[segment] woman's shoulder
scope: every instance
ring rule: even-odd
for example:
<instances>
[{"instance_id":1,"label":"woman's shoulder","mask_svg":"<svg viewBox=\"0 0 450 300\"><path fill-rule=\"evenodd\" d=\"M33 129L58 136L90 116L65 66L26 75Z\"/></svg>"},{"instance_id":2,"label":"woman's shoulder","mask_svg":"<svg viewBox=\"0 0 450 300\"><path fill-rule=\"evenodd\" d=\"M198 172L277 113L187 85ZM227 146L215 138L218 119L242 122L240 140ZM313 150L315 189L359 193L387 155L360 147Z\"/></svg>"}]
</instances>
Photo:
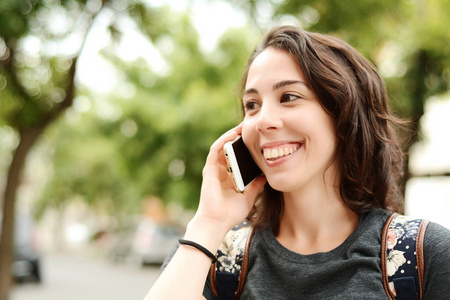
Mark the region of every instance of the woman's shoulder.
<instances>
[{"instance_id":1,"label":"woman's shoulder","mask_svg":"<svg viewBox=\"0 0 450 300\"><path fill-rule=\"evenodd\" d=\"M424 250L425 255L435 254L438 255L439 253L444 254L445 258L450 262L449 258L450 248L450 229L447 228L439 224L434 222L430 222L426 230L424 238Z\"/></svg>"},{"instance_id":2,"label":"woman's shoulder","mask_svg":"<svg viewBox=\"0 0 450 300\"><path fill-rule=\"evenodd\" d=\"M434 243L439 242L437 243L442 242L450 244L450 229L443 226L438 223L432 222L431 221L427 228L425 238L426 242Z\"/></svg>"},{"instance_id":3,"label":"woman's shoulder","mask_svg":"<svg viewBox=\"0 0 450 300\"><path fill-rule=\"evenodd\" d=\"M425 270L424 299L450 299L450 237L450 230L447 228L437 223L430 222L425 232L423 249L424 254Z\"/></svg>"}]
</instances>

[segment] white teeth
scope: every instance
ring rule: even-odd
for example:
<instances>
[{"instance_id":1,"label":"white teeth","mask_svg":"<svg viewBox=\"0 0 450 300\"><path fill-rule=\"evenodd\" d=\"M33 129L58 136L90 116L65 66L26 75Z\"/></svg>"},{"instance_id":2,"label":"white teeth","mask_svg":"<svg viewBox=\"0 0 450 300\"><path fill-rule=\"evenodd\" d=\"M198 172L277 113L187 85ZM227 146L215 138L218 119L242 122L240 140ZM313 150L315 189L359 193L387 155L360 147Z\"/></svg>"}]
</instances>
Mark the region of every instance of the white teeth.
<instances>
[{"instance_id":1,"label":"white teeth","mask_svg":"<svg viewBox=\"0 0 450 300\"><path fill-rule=\"evenodd\" d=\"M291 154L297 150L298 150L299 146L297 145L295 146L286 146L279 148L265 149L263 150L263 154L265 159L276 159L280 157L286 156Z\"/></svg>"},{"instance_id":2,"label":"white teeth","mask_svg":"<svg viewBox=\"0 0 450 300\"><path fill-rule=\"evenodd\" d=\"M278 153L277 149L272 149L271 157L273 158L277 158L279 156Z\"/></svg>"}]
</instances>

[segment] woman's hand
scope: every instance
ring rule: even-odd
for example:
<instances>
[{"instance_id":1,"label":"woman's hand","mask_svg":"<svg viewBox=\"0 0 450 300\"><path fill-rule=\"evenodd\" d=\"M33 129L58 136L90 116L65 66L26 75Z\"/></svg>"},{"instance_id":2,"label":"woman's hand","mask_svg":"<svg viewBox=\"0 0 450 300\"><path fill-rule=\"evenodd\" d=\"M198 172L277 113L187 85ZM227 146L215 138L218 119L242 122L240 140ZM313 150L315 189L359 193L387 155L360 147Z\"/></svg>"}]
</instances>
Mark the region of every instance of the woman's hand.
<instances>
[{"instance_id":1,"label":"woman's hand","mask_svg":"<svg viewBox=\"0 0 450 300\"><path fill-rule=\"evenodd\" d=\"M241 134L242 125L239 125L223 135L212 145L203 170L203 178L199 208L194 218L197 221L201 220L211 225L217 226L226 232L233 227L243 221L250 211L258 194L266 182L264 175L259 177L247 187L243 193L240 193L235 190L231 175L227 171L227 163L223 151L223 147L226 142L233 141L237 136Z\"/></svg>"}]
</instances>

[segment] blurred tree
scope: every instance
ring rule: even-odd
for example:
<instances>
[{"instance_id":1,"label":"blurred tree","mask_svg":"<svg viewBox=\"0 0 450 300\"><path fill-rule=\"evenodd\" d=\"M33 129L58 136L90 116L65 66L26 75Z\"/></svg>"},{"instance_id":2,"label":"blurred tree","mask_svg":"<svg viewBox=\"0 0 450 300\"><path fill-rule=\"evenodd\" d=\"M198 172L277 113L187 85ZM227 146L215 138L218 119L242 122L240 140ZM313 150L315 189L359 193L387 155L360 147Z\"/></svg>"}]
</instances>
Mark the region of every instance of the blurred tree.
<instances>
[{"instance_id":1,"label":"blurred tree","mask_svg":"<svg viewBox=\"0 0 450 300\"><path fill-rule=\"evenodd\" d=\"M134 65L119 63L120 69L124 71L132 84L138 88L132 104L128 104L126 119L134 121L139 129L134 137L119 145L120 152L124 155L131 178L138 185L137 189L145 195L155 195L167 202L178 202L193 209L198 203L201 180L201 172L211 143L220 135L238 122L237 106L233 100L233 92L244 65L244 61L252 45L239 30L232 30L224 34L216 50L208 54L203 54L196 39L196 33L191 23L189 11L178 17L175 13L165 18L171 31L170 35L162 35L155 42L170 67L170 75L156 76L151 88L139 84L148 76L148 70L141 67L139 61ZM164 47L169 43L172 51L164 51Z\"/></svg>"},{"instance_id":2,"label":"blurred tree","mask_svg":"<svg viewBox=\"0 0 450 300\"><path fill-rule=\"evenodd\" d=\"M216 49L207 55L200 49L196 31L190 19L190 12L174 13L164 6L159 9L158 19L165 20L157 25L162 34L151 40L167 65L168 72L153 68L142 57L132 61L124 61L118 56L123 32L115 32L116 42L103 50L103 54L120 70L123 81L111 94L101 95L86 91L83 96L74 101L88 101L91 109L82 114L82 121L74 122L67 118L61 119L49 133L55 145L53 161L54 173L36 207L38 215L42 215L47 207L54 207L80 194L92 207L107 208L109 213L117 218L132 213L142 212L141 202L148 196L157 196L167 203L176 202L190 208L196 207L198 203L203 165L211 143L220 135L238 122L238 107L233 99L233 91L244 65L244 61L253 44L242 32L232 28L222 36ZM103 102L115 106L120 112L119 117L114 119L103 119L95 105ZM141 32L154 36L146 23L139 23ZM95 167L100 165L109 170L103 177ZM80 164L70 164L71 161L80 161Z\"/></svg>"},{"instance_id":3,"label":"blurred tree","mask_svg":"<svg viewBox=\"0 0 450 300\"><path fill-rule=\"evenodd\" d=\"M17 189L26 157L36 140L47 126L63 111L72 104L74 93L74 77L76 66L77 53L83 42L71 53L49 55L43 52L43 47L48 43L75 37L71 34L83 34L87 31L103 3L99 1L93 5L87 5L86 1L65 1L60 5L53 1L22 1L3 1L0 5L0 78L4 83L0 92L2 109L0 111L2 122L17 130L20 140L14 152L9 168L3 200L3 208L2 231L0 243L0 300L8 299L9 289L11 282L10 274L13 251L13 239L14 209ZM88 4L94 4L93 0Z\"/></svg>"},{"instance_id":4,"label":"blurred tree","mask_svg":"<svg viewBox=\"0 0 450 300\"><path fill-rule=\"evenodd\" d=\"M8 299L9 290L11 282L10 273L13 250L13 229L16 194L25 160L30 150L46 128L57 119L59 115L72 105L75 94L75 76L78 57L95 20L106 10L113 14L128 11L131 15L139 9L141 13L152 14L149 10L144 11L144 6L134 1L127 2L119 0L48 0L44 1L28 0L5 0L0 3L0 95L1 101L0 124L12 129L17 133L19 141L17 146L13 151L7 177L3 201L2 233L0 243L0 300ZM97 172L105 171L105 163L92 166ZM115 31L115 23L110 26L111 33Z\"/></svg>"},{"instance_id":5,"label":"blurred tree","mask_svg":"<svg viewBox=\"0 0 450 300\"><path fill-rule=\"evenodd\" d=\"M434 96L448 92L450 88L450 46L450 33L448 29L450 25L447 13L450 9L450 2L443 0L432 0L430 1L416 1L410 9L409 19L399 29L402 34L397 35L385 44L394 54L394 61L387 62L395 66L394 73L386 74L385 78L388 84L388 89L394 106L400 114L411 121L411 130L403 133L405 142L404 147L405 154L409 154L411 148L421 137L420 120L424 113L424 107L427 100ZM406 156L404 184L412 175L409 171L409 155ZM384 64L380 58L379 65Z\"/></svg>"}]
</instances>

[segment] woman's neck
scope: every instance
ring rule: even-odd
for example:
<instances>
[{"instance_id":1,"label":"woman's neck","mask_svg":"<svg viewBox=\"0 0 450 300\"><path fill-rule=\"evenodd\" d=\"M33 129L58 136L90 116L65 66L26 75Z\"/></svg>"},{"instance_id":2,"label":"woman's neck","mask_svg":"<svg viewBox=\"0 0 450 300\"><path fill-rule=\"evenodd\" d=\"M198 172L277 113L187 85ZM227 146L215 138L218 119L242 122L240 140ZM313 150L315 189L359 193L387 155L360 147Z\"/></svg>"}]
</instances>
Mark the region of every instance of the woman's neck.
<instances>
[{"instance_id":1,"label":"woman's neck","mask_svg":"<svg viewBox=\"0 0 450 300\"><path fill-rule=\"evenodd\" d=\"M359 216L345 205L340 196L338 188L329 187L327 188L316 188L310 187L299 191L283 194L284 198L284 211L281 218L279 231L277 235L277 240L284 246L290 250L302 254L310 254L330 251L341 245L356 228L359 221Z\"/></svg>"}]
</instances>

